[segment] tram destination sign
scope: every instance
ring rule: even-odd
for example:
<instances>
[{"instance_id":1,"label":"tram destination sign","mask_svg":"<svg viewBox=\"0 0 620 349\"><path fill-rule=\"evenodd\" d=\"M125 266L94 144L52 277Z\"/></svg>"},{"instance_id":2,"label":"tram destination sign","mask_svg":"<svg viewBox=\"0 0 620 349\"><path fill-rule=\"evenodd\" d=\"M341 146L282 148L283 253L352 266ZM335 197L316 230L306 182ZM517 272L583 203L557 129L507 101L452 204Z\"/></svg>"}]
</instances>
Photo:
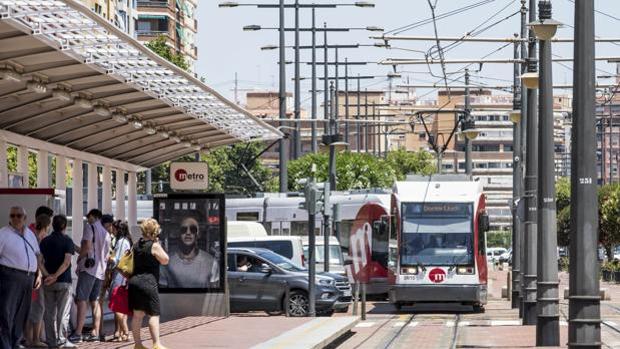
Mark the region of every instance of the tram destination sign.
<instances>
[{"instance_id":1,"label":"tram destination sign","mask_svg":"<svg viewBox=\"0 0 620 349\"><path fill-rule=\"evenodd\" d=\"M406 204L406 216L465 216L469 215L471 205L468 203L413 203L409 204Z\"/></svg>"},{"instance_id":2,"label":"tram destination sign","mask_svg":"<svg viewBox=\"0 0 620 349\"><path fill-rule=\"evenodd\" d=\"M170 164L170 186L172 190L192 191L197 190L206 190L208 187L208 164L203 162L174 162Z\"/></svg>"}]
</instances>

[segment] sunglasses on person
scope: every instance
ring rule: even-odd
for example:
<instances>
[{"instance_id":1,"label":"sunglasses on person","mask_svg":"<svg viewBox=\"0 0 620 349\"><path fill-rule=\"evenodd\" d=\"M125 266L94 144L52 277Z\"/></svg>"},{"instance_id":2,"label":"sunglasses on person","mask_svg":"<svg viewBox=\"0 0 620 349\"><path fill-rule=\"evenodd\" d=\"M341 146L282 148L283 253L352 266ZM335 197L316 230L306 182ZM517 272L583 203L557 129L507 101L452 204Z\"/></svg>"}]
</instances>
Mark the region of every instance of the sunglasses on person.
<instances>
[{"instance_id":1,"label":"sunglasses on person","mask_svg":"<svg viewBox=\"0 0 620 349\"><path fill-rule=\"evenodd\" d=\"M198 232L198 226L194 225L183 225L185 226L181 226L181 234L185 234L190 233L194 235L196 235Z\"/></svg>"},{"instance_id":2,"label":"sunglasses on person","mask_svg":"<svg viewBox=\"0 0 620 349\"><path fill-rule=\"evenodd\" d=\"M17 214L11 214L9 215L11 219L12 218L23 218L24 216L23 214L19 213Z\"/></svg>"}]
</instances>

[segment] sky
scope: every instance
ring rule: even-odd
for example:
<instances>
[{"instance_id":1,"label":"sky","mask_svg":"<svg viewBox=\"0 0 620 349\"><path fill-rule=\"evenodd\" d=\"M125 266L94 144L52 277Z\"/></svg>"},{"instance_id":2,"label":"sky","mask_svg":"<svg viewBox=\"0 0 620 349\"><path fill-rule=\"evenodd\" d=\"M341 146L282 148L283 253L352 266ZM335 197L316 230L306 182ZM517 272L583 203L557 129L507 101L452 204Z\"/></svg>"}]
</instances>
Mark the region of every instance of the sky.
<instances>
[{"instance_id":1,"label":"sky","mask_svg":"<svg viewBox=\"0 0 620 349\"><path fill-rule=\"evenodd\" d=\"M260 46L278 44L278 30L242 31L243 26L255 24L265 27L278 27L278 9L259 9L254 6L230 8L218 8L219 0L200 0L198 10L198 52L197 73L206 78L207 84L234 101L235 73L238 77L239 100L249 90L278 90L278 50L261 51ZM317 10L317 23L321 25L326 22L329 27L358 27L377 26L398 35L434 36L434 28L432 20L408 30L393 30L433 17L429 2L436 3L435 12L436 16L472 5L481 4L462 13L437 20L437 35L460 37L469 32L482 31L478 37L510 37L520 31L520 0L374 0L376 8L358 8L349 6ZM387 58L424 58L424 52L434 49L434 42L408 41L391 41L392 49L369 47L340 50L340 60L377 62ZM478 59L489 54L488 58L513 58L513 46L502 43L464 43L448 50L449 42L444 42L445 59ZM618 0L597 0L596 33L599 37L620 38L620 4ZM469 67L472 72L471 83L508 85L512 83L513 64L485 64L478 73L478 64ZM397 68L403 78L394 80L395 85L408 81L413 84L441 83L441 66L433 66L431 75L426 65L402 65ZM565 24L555 37L572 39L574 18L573 0L553 0L553 18ZM328 44L372 44L379 41L368 38L379 33L357 30L343 33L329 33ZM374 64L363 66L349 66L350 75L373 75L386 76L393 67ZM571 63L553 64L555 84L572 84ZM620 56L620 43L597 43L596 56ZM553 54L562 57L573 57L573 46L569 43L553 44ZM362 81L362 88L377 89L388 87L387 78ZM597 62L598 75L615 74L617 66L604 62ZM302 108L309 109L309 80L302 83ZM316 3L352 4L355 0L300 0L301 4ZM311 23L311 9L301 9L301 27L309 27ZM463 64L451 64L446 67L452 77L462 76ZM436 91L418 89L417 94L425 99L435 99ZM287 90L292 91L293 65L287 65ZM239 2L245 4L278 4L277 0L248 0ZM294 13L292 9L286 12L287 28L294 25ZM301 33L301 45L311 45L310 33ZM310 77L310 65L302 64L301 76ZM303 63L311 60L310 50L305 50L300 58ZM288 32L287 45L294 45L293 32ZM293 61L293 50L287 48L287 60ZM321 34L317 40L318 45L323 43ZM330 61L335 58L332 49ZM603 84L613 80L601 80ZM344 67L339 73L344 76Z\"/></svg>"}]
</instances>

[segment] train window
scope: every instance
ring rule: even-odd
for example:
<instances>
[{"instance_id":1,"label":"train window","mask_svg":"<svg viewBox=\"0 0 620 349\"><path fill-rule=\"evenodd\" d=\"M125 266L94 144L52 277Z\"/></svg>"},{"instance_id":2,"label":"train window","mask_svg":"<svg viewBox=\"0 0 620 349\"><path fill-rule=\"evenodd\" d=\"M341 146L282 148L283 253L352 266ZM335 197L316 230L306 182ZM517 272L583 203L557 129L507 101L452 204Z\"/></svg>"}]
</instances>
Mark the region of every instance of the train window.
<instances>
[{"instance_id":1,"label":"train window","mask_svg":"<svg viewBox=\"0 0 620 349\"><path fill-rule=\"evenodd\" d=\"M308 236L308 228L309 230L308 222L304 221L295 221L291 222L291 228L290 235L299 236Z\"/></svg>"},{"instance_id":2,"label":"train window","mask_svg":"<svg viewBox=\"0 0 620 349\"><path fill-rule=\"evenodd\" d=\"M341 247L344 251L348 251L350 246L350 234L354 221L352 220L342 220L340 224L340 240L339 240Z\"/></svg>"},{"instance_id":3,"label":"train window","mask_svg":"<svg viewBox=\"0 0 620 349\"><path fill-rule=\"evenodd\" d=\"M236 216L236 220L239 221L259 221L259 212L238 212Z\"/></svg>"}]
</instances>

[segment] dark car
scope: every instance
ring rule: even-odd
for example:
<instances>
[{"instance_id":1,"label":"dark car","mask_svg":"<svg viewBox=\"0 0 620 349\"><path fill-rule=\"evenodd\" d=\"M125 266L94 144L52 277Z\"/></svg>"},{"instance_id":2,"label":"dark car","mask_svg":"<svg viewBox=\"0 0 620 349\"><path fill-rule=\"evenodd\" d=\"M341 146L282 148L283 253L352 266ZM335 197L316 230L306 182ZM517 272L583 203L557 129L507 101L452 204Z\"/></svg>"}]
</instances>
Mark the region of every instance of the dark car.
<instances>
[{"instance_id":1,"label":"dark car","mask_svg":"<svg viewBox=\"0 0 620 349\"><path fill-rule=\"evenodd\" d=\"M290 260L267 249L259 248L228 248L228 281L230 292L230 306L232 312L265 311L271 314L285 311L288 304L288 312L290 316L306 316L309 310L308 283L308 271ZM317 273L316 280L316 299L315 303L317 314L324 315L331 315L335 311L348 308L351 302L351 288L346 278L335 274Z\"/></svg>"}]
</instances>

